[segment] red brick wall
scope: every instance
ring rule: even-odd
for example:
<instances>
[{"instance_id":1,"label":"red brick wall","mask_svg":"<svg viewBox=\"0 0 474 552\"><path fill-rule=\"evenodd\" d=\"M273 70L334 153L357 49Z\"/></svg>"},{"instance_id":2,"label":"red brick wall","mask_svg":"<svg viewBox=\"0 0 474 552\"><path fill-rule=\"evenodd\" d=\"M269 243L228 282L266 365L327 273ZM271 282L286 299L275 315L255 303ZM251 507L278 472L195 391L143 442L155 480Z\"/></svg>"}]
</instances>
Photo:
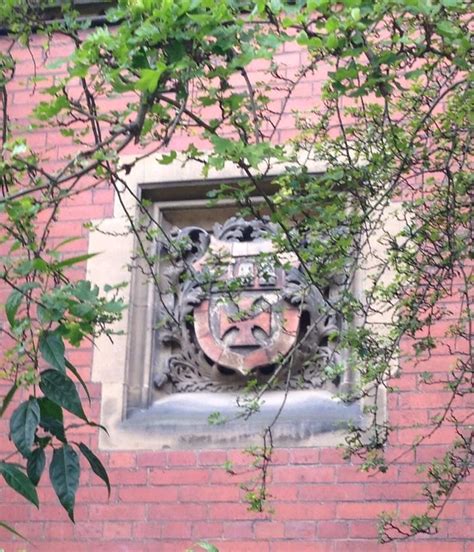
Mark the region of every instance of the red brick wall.
<instances>
[{"instance_id":1,"label":"red brick wall","mask_svg":"<svg viewBox=\"0 0 474 552\"><path fill-rule=\"evenodd\" d=\"M39 490L41 505L39 512L2 484L0 488L0 519L12 524L32 541L32 545L11 537L0 528L0 545L7 551L34 550L163 551L183 552L199 540L211 541L223 552L265 552L368 551L382 549L377 542L376 515L385 510L407 515L422 512L424 504L416 465L442 453L452 436L449 432L439 432L415 454L406 448L420 432L413 424L425 424L437 413L446 397L441 390L421 385L413 364L405 364L401 378L395 382L401 391L388 397L389 420L400 427L391 437L386 456L396 460L387 473L370 476L359 472L354 462L344 461L336 448L277 450L270 475L271 514L248 513L239 485L248 475L232 477L221 466L230 459L238 471L245 471L250 459L240 451L192 451L100 452L110 476L113 491L108 501L105 486L83 466L77 500L75 525L69 522L45 476ZM385 545L384 550L462 552L473 550L474 522L472 479L453 495L443 514L438 536ZM50 237L59 240L72 235L82 236L80 240L70 243L63 252L76 254L87 250L88 234L82 224L89 219L112 216L113 192L106 184L67 201ZM49 69L42 63L39 41L32 49L38 64L37 72L46 78L34 87L31 78L34 70L30 54L26 49L14 48L18 63L16 81L8 88L11 112L16 124L24 124L26 115L41 96L42 89L51 84L59 70ZM76 149L53 129L27 133L28 142L37 148L42 148L50 168L60 167L62 157ZM311 106L320 89L321 77L303 81L291 107ZM86 380L90 378L92 348L84 347L71 353L71 359ZM445 372L451 360L447 349L441 348L432 358L428 369L434 372ZM100 385L90 383L93 398L92 417L98 419L101 394ZM3 419L0 446L1 458L13 450L7 439L7 425ZM294 132L292 117L284 116L278 139L285 139ZM57 42L51 47L50 58L66 55L70 46L64 42ZM89 429L81 431L81 439L96 449L97 433ZM299 52L285 52L290 69L301 61ZM8 39L1 39L0 48L6 48ZM2 396L9 386L1 385ZM2 289L0 297L5 298L6 290Z\"/></svg>"}]
</instances>

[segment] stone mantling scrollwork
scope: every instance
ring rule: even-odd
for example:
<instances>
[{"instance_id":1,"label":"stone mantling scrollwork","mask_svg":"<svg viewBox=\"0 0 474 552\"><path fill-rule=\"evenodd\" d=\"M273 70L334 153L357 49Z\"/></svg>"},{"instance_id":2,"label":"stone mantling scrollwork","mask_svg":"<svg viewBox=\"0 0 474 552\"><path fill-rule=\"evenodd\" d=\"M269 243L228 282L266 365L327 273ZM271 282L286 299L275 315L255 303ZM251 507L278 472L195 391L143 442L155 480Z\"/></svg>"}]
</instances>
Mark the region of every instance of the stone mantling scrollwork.
<instances>
[{"instance_id":1,"label":"stone mantling scrollwork","mask_svg":"<svg viewBox=\"0 0 474 552\"><path fill-rule=\"evenodd\" d=\"M165 365L157 366L154 377L155 387L170 392L223 391L240 391L252 381L263 383L271 379L271 389L311 389L324 387L335 391L339 383L336 368L341 362L336 343L343 322L330 303L337 292L337 282L322 292L308 282L295 254L278 253L270 237L277 229L267 220L246 221L233 216L222 225L216 223L211 234L198 227L187 227L177 232L162 250L170 263L165 274L168 292L162 296L157 315L158 335L158 348L166 347L171 352Z\"/></svg>"}]
</instances>

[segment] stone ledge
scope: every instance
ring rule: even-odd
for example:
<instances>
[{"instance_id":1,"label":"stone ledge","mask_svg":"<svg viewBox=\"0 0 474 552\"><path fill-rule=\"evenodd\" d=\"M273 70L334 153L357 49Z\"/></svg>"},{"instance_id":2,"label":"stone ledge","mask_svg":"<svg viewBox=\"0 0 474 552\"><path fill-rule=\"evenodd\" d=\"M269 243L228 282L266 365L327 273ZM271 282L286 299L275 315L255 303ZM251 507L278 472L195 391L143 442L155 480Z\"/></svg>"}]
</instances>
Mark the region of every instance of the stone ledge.
<instances>
[{"instance_id":1,"label":"stone ledge","mask_svg":"<svg viewBox=\"0 0 474 552\"><path fill-rule=\"evenodd\" d=\"M121 429L133 432L134 436L160 443L160 448L188 448L199 447L212 448L243 447L261 444L261 437L265 428L271 424L285 399L285 392L275 391L264 395L262 408L247 419L238 416L244 411L236 403L237 395L230 393L187 393L171 395L154 403L149 409L137 410L121 424ZM331 396L330 392L320 391L292 391L286 398L284 407L272 430L274 446L323 446L340 444L342 436L350 425L355 424L360 425L363 421L360 403L347 404ZM224 424L214 425L209 423L208 418L213 412L219 412L222 417L228 420Z\"/></svg>"}]
</instances>

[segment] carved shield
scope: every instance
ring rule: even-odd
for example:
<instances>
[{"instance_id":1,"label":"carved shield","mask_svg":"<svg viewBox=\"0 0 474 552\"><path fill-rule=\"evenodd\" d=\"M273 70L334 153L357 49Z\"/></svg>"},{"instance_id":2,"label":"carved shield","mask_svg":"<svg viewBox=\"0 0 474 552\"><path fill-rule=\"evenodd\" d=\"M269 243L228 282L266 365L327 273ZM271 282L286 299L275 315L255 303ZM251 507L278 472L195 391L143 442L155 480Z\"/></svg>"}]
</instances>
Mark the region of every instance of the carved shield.
<instances>
[{"instance_id":1,"label":"carved shield","mask_svg":"<svg viewBox=\"0 0 474 552\"><path fill-rule=\"evenodd\" d=\"M194 308L193 318L195 336L200 348L209 359L218 365L246 376L254 369L274 364L289 353L296 342L299 328L300 309L284 299L282 291L285 285L286 272L282 267L283 262L269 261L273 248L271 240L261 237L252 241L228 241L211 236L207 252L192 266L197 273L203 273L219 259L220 273L216 281L210 283L205 299ZM285 259L286 263L296 264L296 260L290 255Z\"/></svg>"},{"instance_id":2,"label":"carved shield","mask_svg":"<svg viewBox=\"0 0 474 552\"><path fill-rule=\"evenodd\" d=\"M329 363L335 364L340 362L337 337L341 327L341 318L328 302L336 297L338 286L336 279L321 291L307 281L295 253L277 254L269 235L279 230L265 219L247 221L233 216L223 224L215 224L212 233L195 226L175 230L169 244L163 245L163 251L170 264L165 272L169 292L162 297L156 319L160 327L158 335L163 350L170 352L165 364L158 364L154 379L154 386L161 389L170 384L174 392L213 391L235 391L243 388L249 380L255 378L260 384L272 377L281 360L285 360L284 368L272 382L272 388L310 389L330 385L337 388L338 376L328 385L325 370Z\"/></svg>"}]
</instances>

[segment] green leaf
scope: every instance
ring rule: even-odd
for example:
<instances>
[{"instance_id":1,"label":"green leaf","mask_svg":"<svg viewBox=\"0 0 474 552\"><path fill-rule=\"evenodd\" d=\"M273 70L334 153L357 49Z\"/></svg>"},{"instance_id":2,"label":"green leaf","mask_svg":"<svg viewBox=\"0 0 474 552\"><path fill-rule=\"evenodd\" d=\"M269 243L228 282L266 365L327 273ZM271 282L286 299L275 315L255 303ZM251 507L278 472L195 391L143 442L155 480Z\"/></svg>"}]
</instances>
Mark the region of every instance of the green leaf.
<instances>
[{"instance_id":1,"label":"green leaf","mask_svg":"<svg viewBox=\"0 0 474 552\"><path fill-rule=\"evenodd\" d=\"M48 62L47 68L50 69L56 69L60 67L66 63L70 60L70 57L60 57L49 63Z\"/></svg>"},{"instance_id":2,"label":"green leaf","mask_svg":"<svg viewBox=\"0 0 474 552\"><path fill-rule=\"evenodd\" d=\"M108 496L110 497L111 490L110 483L107 472L100 460L97 457L85 444L81 442L78 446L80 450L85 457L88 461L93 471L99 478L103 480L107 488L108 492Z\"/></svg>"},{"instance_id":3,"label":"green leaf","mask_svg":"<svg viewBox=\"0 0 474 552\"><path fill-rule=\"evenodd\" d=\"M158 161L160 164L165 165L171 164L177 157L177 152L173 150L168 154L163 154L161 157Z\"/></svg>"},{"instance_id":4,"label":"green leaf","mask_svg":"<svg viewBox=\"0 0 474 552\"><path fill-rule=\"evenodd\" d=\"M103 430L109 437L109 433L106 427L105 426L95 422L89 420L87 424L91 427L96 427Z\"/></svg>"},{"instance_id":5,"label":"green leaf","mask_svg":"<svg viewBox=\"0 0 474 552\"><path fill-rule=\"evenodd\" d=\"M99 253L88 253L90 254L85 254L65 259L59 262L54 264L53 267L56 270L61 269L75 265L81 263L90 259L97 255Z\"/></svg>"},{"instance_id":6,"label":"green leaf","mask_svg":"<svg viewBox=\"0 0 474 552\"><path fill-rule=\"evenodd\" d=\"M329 34L326 40L326 44L327 48L331 50L336 48L338 46L339 42L338 38L337 37L335 34Z\"/></svg>"},{"instance_id":7,"label":"green leaf","mask_svg":"<svg viewBox=\"0 0 474 552\"><path fill-rule=\"evenodd\" d=\"M175 63L179 61L186 56L186 50L184 45L182 41L176 40L171 40L166 47L166 52L168 59L169 63Z\"/></svg>"},{"instance_id":8,"label":"green leaf","mask_svg":"<svg viewBox=\"0 0 474 552\"><path fill-rule=\"evenodd\" d=\"M52 250L52 251L56 251L65 245L78 240L81 238L77 236L73 237L70 237L63 240L56 245Z\"/></svg>"},{"instance_id":9,"label":"green leaf","mask_svg":"<svg viewBox=\"0 0 474 552\"><path fill-rule=\"evenodd\" d=\"M23 535L14 529L13 527L6 523L2 521L0 521L0 527L2 527L8 531L31 544L31 541L30 541Z\"/></svg>"},{"instance_id":10,"label":"green leaf","mask_svg":"<svg viewBox=\"0 0 474 552\"><path fill-rule=\"evenodd\" d=\"M157 62L157 67L154 69L143 69L140 73L141 77L136 84L137 89L143 92L148 92L152 93L156 90L161 76L166 68L166 64L162 62Z\"/></svg>"},{"instance_id":11,"label":"green leaf","mask_svg":"<svg viewBox=\"0 0 474 552\"><path fill-rule=\"evenodd\" d=\"M70 445L65 444L59 449L54 449L53 456L50 466L49 471L51 482L60 502L67 512L72 522L74 522L74 512L75 496L79 483L80 467L78 455Z\"/></svg>"},{"instance_id":12,"label":"green leaf","mask_svg":"<svg viewBox=\"0 0 474 552\"><path fill-rule=\"evenodd\" d=\"M5 310L8 321L11 327L14 327L16 324L15 316L20 306L24 296L24 294L17 290L14 290L9 296L5 304Z\"/></svg>"},{"instance_id":13,"label":"green leaf","mask_svg":"<svg viewBox=\"0 0 474 552\"><path fill-rule=\"evenodd\" d=\"M14 396L18 388L16 384L14 384L10 389L3 399L2 404L0 408L0 417L2 417L7 408Z\"/></svg>"},{"instance_id":14,"label":"green leaf","mask_svg":"<svg viewBox=\"0 0 474 552\"><path fill-rule=\"evenodd\" d=\"M21 141L21 142L16 143L13 147L11 151L12 156L17 156L27 151L27 147L26 143Z\"/></svg>"},{"instance_id":15,"label":"green leaf","mask_svg":"<svg viewBox=\"0 0 474 552\"><path fill-rule=\"evenodd\" d=\"M16 465L0 461L0 472L3 476L7 484L18 493L25 497L29 501L37 507L39 507L39 502L36 490L33 484L28 478Z\"/></svg>"},{"instance_id":16,"label":"green leaf","mask_svg":"<svg viewBox=\"0 0 474 552\"><path fill-rule=\"evenodd\" d=\"M336 17L334 16L330 16L326 22L325 27L329 34L330 33L334 32L335 30L339 28L340 23Z\"/></svg>"},{"instance_id":17,"label":"green leaf","mask_svg":"<svg viewBox=\"0 0 474 552\"><path fill-rule=\"evenodd\" d=\"M37 282L27 282L18 287L20 289L15 289L9 296L6 301L5 306L5 310L8 321L11 327L13 327L17 324L17 320L15 318L22 301L27 291L40 286Z\"/></svg>"},{"instance_id":18,"label":"green leaf","mask_svg":"<svg viewBox=\"0 0 474 552\"><path fill-rule=\"evenodd\" d=\"M356 8L352 8L351 12L351 16L355 21L359 21L361 17L361 12L359 7L354 7Z\"/></svg>"},{"instance_id":19,"label":"green leaf","mask_svg":"<svg viewBox=\"0 0 474 552\"><path fill-rule=\"evenodd\" d=\"M52 401L87 422L87 418L83 410L79 395L73 381L67 376L56 370L46 370L41 373L41 378L39 386L44 395Z\"/></svg>"},{"instance_id":20,"label":"green leaf","mask_svg":"<svg viewBox=\"0 0 474 552\"><path fill-rule=\"evenodd\" d=\"M36 398L30 396L29 400L22 403L16 408L11 417L10 422L10 435L17 449L25 458L29 457L34 440L36 429L40 421L40 408Z\"/></svg>"},{"instance_id":21,"label":"green leaf","mask_svg":"<svg viewBox=\"0 0 474 552\"><path fill-rule=\"evenodd\" d=\"M53 100L48 102L44 101L41 102L34 108L33 113L36 118L42 121L46 121L50 120L61 112L62 110L70 108L70 104L68 98L62 95L57 97Z\"/></svg>"},{"instance_id":22,"label":"green leaf","mask_svg":"<svg viewBox=\"0 0 474 552\"><path fill-rule=\"evenodd\" d=\"M46 460L44 449L40 447L38 447L31 453L28 459L27 464L27 474L31 482L36 486L38 485L40 479L45 466Z\"/></svg>"},{"instance_id":23,"label":"green leaf","mask_svg":"<svg viewBox=\"0 0 474 552\"><path fill-rule=\"evenodd\" d=\"M424 74L424 70L421 68L413 70L412 70L405 73L405 78L410 79L416 79L423 75Z\"/></svg>"},{"instance_id":24,"label":"green leaf","mask_svg":"<svg viewBox=\"0 0 474 552\"><path fill-rule=\"evenodd\" d=\"M45 331L40 335L39 344L39 348L43 358L49 364L56 369L64 373L65 371L65 346L62 337L56 332Z\"/></svg>"},{"instance_id":25,"label":"green leaf","mask_svg":"<svg viewBox=\"0 0 474 552\"><path fill-rule=\"evenodd\" d=\"M436 28L441 35L448 38L455 38L460 33L460 29L454 24L447 20L442 20L436 24Z\"/></svg>"},{"instance_id":26,"label":"green leaf","mask_svg":"<svg viewBox=\"0 0 474 552\"><path fill-rule=\"evenodd\" d=\"M199 546L204 550L207 552L219 552L218 548L214 545L205 541L201 541L196 544Z\"/></svg>"},{"instance_id":27,"label":"green leaf","mask_svg":"<svg viewBox=\"0 0 474 552\"><path fill-rule=\"evenodd\" d=\"M76 377L83 388L85 392L88 399L89 404L91 404L91 399L89 391L83 379L77 369L71 363L71 362L66 359L65 361L66 365L66 366L75 376Z\"/></svg>"},{"instance_id":28,"label":"green leaf","mask_svg":"<svg viewBox=\"0 0 474 552\"><path fill-rule=\"evenodd\" d=\"M42 397L37 400L40 406L40 426L47 431L63 442L67 442L64 430L63 419L63 413L61 407L46 397Z\"/></svg>"}]
</instances>

